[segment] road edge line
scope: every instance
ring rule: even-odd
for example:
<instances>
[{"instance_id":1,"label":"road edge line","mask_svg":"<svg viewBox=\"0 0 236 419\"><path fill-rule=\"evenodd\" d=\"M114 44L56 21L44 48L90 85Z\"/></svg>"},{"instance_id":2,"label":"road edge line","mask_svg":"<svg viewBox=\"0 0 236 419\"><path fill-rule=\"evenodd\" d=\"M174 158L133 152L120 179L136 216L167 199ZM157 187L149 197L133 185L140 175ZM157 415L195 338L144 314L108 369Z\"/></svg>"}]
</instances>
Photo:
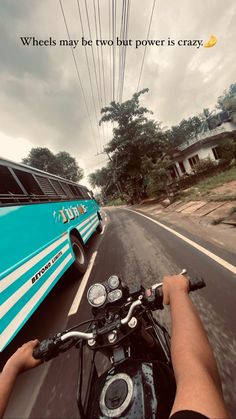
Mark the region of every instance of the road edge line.
<instances>
[{"instance_id":1,"label":"road edge line","mask_svg":"<svg viewBox=\"0 0 236 419\"><path fill-rule=\"evenodd\" d=\"M88 267L84 275L80 285L72 303L72 304L68 313L68 317L69 317L77 313L82 297L93 267L98 251L96 250L92 255L89 262Z\"/></svg>"},{"instance_id":2,"label":"road edge line","mask_svg":"<svg viewBox=\"0 0 236 419\"><path fill-rule=\"evenodd\" d=\"M180 233L163 224L156 220L152 219L152 218L141 213L137 211L129 209L124 209L126 210L140 215L146 218L155 223L169 232L173 234L187 243L193 247L213 260L232 273L236 275L236 266L233 265L216 255L202 246L189 239Z\"/></svg>"}]
</instances>

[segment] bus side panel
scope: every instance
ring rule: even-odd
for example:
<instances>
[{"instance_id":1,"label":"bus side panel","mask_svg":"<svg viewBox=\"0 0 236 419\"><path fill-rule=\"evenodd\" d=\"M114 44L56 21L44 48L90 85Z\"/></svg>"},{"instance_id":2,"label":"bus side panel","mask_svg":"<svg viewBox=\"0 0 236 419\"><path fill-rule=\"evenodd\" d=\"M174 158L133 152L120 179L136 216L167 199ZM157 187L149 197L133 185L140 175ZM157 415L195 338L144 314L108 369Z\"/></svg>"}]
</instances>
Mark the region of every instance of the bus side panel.
<instances>
[{"instance_id":1,"label":"bus side panel","mask_svg":"<svg viewBox=\"0 0 236 419\"><path fill-rule=\"evenodd\" d=\"M0 249L1 259L0 263L1 301L0 351L12 339L56 283L68 267L73 263L74 259L70 242L69 232L74 228L78 230L85 244L94 231L99 222L97 214L98 207L91 199L86 201L74 201L26 205L0 208L0 228L1 236Z\"/></svg>"}]
</instances>

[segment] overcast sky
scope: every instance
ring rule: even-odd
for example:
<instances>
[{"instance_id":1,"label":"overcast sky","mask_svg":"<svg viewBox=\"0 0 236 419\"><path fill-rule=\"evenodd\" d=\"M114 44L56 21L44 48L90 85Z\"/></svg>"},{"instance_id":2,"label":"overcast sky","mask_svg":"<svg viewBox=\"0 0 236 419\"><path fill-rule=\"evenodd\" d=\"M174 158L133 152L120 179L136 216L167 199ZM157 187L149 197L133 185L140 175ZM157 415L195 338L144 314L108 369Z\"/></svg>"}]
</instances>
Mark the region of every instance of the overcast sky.
<instances>
[{"instance_id":1,"label":"overcast sky","mask_svg":"<svg viewBox=\"0 0 236 419\"><path fill-rule=\"evenodd\" d=\"M85 96L84 100L70 47L59 46L60 39L68 39L59 0L1 0L0 7L0 155L15 161L19 161L28 154L31 147L48 147L54 152L65 150L72 154L87 174L99 167L106 161L106 157L100 153L105 142L109 140L111 127L97 128L96 115L99 120L100 109L91 47L87 48L89 69L86 61L85 48L81 46L82 31L77 0L62 0L65 15L71 39L79 40L79 44L74 50L78 70L81 78ZM154 40L171 38L175 40L176 46L153 46L147 47L140 87L150 89L141 102L153 111L155 119L162 122L163 127L178 123L181 119L200 113L204 107L213 108L219 95L232 83L236 81L235 69L236 15L236 0L206 0L202 1L184 0L173 1L156 0L149 38ZM146 39L153 4L153 0L130 0L128 39L132 40L132 46L127 47L123 100L130 98L137 88L144 47L135 48L135 41ZM98 6L100 6L102 39L112 39L109 33L109 4L116 3L116 36L120 35L122 0L95 0L97 23L99 29ZM107 105L112 97L110 75L112 70L113 54L112 46L103 47L103 58L106 100ZM212 48L177 45L179 39L207 41L212 34L218 38L217 44ZM20 37L34 37L38 40L56 40L56 46L23 46ZM93 0L87 0L90 27L94 44L96 39ZM90 39L84 0L79 0L85 38ZM119 73L119 54L120 48L116 48L115 71L115 92L117 92ZM97 58L98 47L94 46L95 67L99 86L99 68ZM102 103L105 104L101 54L99 49L102 90ZM89 77L90 68L96 113L94 108Z\"/></svg>"}]
</instances>

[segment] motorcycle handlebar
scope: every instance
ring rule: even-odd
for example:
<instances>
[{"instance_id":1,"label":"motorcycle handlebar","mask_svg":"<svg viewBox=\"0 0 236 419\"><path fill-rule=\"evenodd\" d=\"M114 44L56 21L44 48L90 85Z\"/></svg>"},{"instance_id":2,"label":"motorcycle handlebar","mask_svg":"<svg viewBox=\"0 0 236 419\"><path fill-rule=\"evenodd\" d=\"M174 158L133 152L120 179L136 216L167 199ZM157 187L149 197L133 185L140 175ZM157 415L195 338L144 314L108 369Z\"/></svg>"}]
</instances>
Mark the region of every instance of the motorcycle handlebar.
<instances>
[{"instance_id":1,"label":"motorcycle handlebar","mask_svg":"<svg viewBox=\"0 0 236 419\"><path fill-rule=\"evenodd\" d=\"M58 355L60 351L60 346L64 342L69 339L76 339L75 342L76 342L80 339L86 340L93 339L94 337L93 333L89 333L76 331L71 331L63 334L59 334L55 337L44 340L33 350L33 358L38 359L49 360ZM137 300L133 301L126 316L121 320L121 324L124 325L128 324L136 307L142 305L143 296L141 295ZM206 286L205 281L201 278L194 278L189 281L189 292L191 292L202 288ZM162 287L163 283L159 283L154 285L153 285L152 289L155 293L155 297L158 301L159 298L160 307L158 308L163 308L162 303L162 296L163 298Z\"/></svg>"}]
</instances>

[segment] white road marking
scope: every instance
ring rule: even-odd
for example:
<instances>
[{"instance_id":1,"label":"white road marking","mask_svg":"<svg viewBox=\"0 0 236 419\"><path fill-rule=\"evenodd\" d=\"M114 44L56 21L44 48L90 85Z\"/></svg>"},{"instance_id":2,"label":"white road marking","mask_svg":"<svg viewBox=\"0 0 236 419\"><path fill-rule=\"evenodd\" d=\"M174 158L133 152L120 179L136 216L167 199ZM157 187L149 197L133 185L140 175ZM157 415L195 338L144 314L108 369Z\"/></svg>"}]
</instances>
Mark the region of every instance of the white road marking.
<instances>
[{"instance_id":1,"label":"white road marking","mask_svg":"<svg viewBox=\"0 0 236 419\"><path fill-rule=\"evenodd\" d=\"M100 235L103 235L106 227L104 224L102 231Z\"/></svg>"},{"instance_id":2,"label":"white road marking","mask_svg":"<svg viewBox=\"0 0 236 419\"><path fill-rule=\"evenodd\" d=\"M85 289L91 272L96 258L98 252L96 250L92 255L88 265L88 267L84 275L81 283L76 295L74 299L71 307L69 311L68 316L74 315L78 310L83 294Z\"/></svg>"},{"instance_id":3,"label":"white road marking","mask_svg":"<svg viewBox=\"0 0 236 419\"><path fill-rule=\"evenodd\" d=\"M189 239L183 235L170 228L163 224L145 215L133 210L127 209L125 210L132 212L133 212L140 215L156 224L173 234L187 243L213 260L219 264L223 267L228 270L234 274L236 274L236 266L233 265L211 252L202 246Z\"/></svg>"}]
</instances>

